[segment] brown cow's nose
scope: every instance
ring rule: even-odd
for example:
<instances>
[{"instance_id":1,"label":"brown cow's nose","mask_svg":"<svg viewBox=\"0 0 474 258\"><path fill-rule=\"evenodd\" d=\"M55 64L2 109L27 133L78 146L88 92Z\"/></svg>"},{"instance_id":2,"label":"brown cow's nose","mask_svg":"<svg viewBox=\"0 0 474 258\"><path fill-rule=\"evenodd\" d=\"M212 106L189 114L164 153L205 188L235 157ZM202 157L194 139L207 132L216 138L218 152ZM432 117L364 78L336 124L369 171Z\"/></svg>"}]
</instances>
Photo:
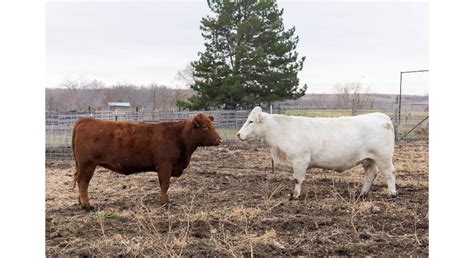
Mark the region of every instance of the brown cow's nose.
<instances>
[{"instance_id":1,"label":"brown cow's nose","mask_svg":"<svg viewBox=\"0 0 474 258\"><path fill-rule=\"evenodd\" d=\"M221 137L220 139L219 137L218 144L222 144L223 141Z\"/></svg>"}]
</instances>

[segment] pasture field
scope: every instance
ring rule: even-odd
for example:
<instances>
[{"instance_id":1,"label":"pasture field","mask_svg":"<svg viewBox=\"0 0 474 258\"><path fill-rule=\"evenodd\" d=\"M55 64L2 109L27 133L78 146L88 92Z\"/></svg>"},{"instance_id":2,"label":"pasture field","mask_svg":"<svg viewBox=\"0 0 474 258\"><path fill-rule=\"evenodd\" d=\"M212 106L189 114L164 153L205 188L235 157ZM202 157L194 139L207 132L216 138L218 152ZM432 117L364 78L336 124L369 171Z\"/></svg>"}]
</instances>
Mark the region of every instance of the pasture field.
<instances>
[{"instance_id":1,"label":"pasture field","mask_svg":"<svg viewBox=\"0 0 474 258\"><path fill-rule=\"evenodd\" d=\"M300 200L289 201L287 195L294 189L290 170L278 168L272 174L269 148L252 145L239 145L200 148L194 153L189 167L181 178L172 178L169 194L172 204L163 207L159 205L159 188L157 174L152 172L125 176L98 167L89 187L90 203L96 207L96 212L87 212L79 208L77 190L70 190L74 169L73 162L63 163L47 162L46 167L46 255L191 255L215 255L236 256L269 255L428 255L429 240L428 195L428 141L403 141L396 144L395 158L398 198L391 200L386 199L387 189L383 175L378 174L367 200L360 200L356 198L361 189L364 175L361 166L342 172L337 172L313 168L308 171Z\"/></svg>"}]
</instances>

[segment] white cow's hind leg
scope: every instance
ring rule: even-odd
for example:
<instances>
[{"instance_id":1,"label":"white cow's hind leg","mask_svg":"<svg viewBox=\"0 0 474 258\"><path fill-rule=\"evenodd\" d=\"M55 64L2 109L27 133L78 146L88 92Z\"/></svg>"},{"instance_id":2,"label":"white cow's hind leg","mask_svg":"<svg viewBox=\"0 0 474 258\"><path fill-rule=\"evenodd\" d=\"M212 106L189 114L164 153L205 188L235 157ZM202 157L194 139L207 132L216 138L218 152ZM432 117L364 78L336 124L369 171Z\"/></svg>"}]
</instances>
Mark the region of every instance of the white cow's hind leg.
<instances>
[{"instance_id":1,"label":"white cow's hind leg","mask_svg":"<svg viewBox=\"0 0 474 258\"><path fill-rule=\"evenodd\" d=\"M365 179L360 196L366 196L368 193L376 176L378 171L374 161L370 159L368 159L364 161L363 165L365 172Z\"/></svg>"},{"instance_id":2,"label":"white cow's hind leg","mask_svg":"<svg viewBox=\"0 0 474 258\"><path fill-rule=\"evenodd\" d=\"M290 197L290 200L299 198L301 191L302 184L304 180L306 171L308 167L308 162L310 161L302 160L297 160L292 163L293 168L293 176L295 180L295 187L293 193Z\"/></svg>"},{"instance_id":3,"label":"white cow's hind leg","mask_svg":"<svg viewBox=\"0 0 474 258\"><path fill-rule=\"evenodd\" d=\"M396 194L395 178L395 174L394 176L395 169L393 165L391 160L387 162L376 162L376 164L379 169L384 175L387 183L389 195L389 198L395 197L397 193Z\"/></svg>"}]
</instances>

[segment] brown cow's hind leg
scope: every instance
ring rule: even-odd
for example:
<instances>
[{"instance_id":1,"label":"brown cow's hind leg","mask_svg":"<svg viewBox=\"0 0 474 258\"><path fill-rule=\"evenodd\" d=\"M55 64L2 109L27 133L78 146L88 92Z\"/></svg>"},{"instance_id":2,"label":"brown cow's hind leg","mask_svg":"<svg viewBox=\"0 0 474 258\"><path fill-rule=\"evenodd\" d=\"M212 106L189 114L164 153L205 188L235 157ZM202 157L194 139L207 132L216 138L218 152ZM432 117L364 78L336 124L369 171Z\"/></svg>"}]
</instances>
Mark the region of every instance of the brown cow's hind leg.
<instances>
[{"instance_id":1,"label":"brown cow's hind leg","mask_svg":"<svg viewBox=\"0 0 474 258\"><path fill-rule=\"evenodd\" d=\"M95 170L96 165L89 165L85 166L79 166L77 178L77 180L79 191L79 200L82 208L88 210L92 210L95 208L94 207L90 205L88 195L88 189L89 183L92 177Z\"/></svg>"}]
</instances>

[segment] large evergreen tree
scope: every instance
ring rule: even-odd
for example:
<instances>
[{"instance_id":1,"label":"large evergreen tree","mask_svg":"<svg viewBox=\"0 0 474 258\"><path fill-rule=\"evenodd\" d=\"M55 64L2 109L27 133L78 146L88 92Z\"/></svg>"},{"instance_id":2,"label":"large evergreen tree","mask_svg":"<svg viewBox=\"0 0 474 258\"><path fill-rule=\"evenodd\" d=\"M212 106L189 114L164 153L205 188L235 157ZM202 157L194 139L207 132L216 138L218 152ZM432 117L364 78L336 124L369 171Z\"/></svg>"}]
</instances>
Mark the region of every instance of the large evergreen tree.
<instances>
[{"instance_id":1,"label":"large evergreen tree","mask_svg":"<svg viewBox=\"0 0 474 258\"><path fill-rule=\"evenodd\" d=\"M271 0L263 1L252 0L230 1L208 0L208 5L213 14L202 19L200 28L205 41L205 51L199 53L200 60L193 62L195 82L191 87L197 93L187 102L179 104L190 109L202 109L215 108L224 105L224 109L248 108L257 104L269 103L274 101L299 98L305 94L307 86L299 87L298 71L302 69L305 57L298 59L298 54L295 50L298 42L298 37L294 36L295 28L285 30L282 18L283 10L278 9L276 2Z\"/></svg>"}]
</instances>

